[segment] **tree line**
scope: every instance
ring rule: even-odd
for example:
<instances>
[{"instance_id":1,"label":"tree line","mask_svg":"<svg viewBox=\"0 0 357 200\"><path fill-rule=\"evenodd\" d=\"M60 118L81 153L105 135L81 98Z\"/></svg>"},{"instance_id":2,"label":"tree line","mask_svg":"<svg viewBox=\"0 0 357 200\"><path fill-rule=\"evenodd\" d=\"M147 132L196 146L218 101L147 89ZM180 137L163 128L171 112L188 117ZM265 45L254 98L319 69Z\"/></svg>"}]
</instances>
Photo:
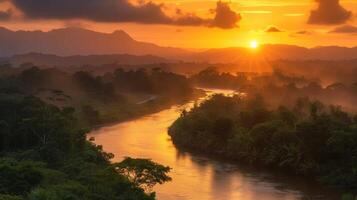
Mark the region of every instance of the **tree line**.
<instances>
[{"instance_id":1,"label":"tree line","mask_svg":"<svg viewBox=\"0 0 357 200\"><path fill-rule=\"evenodd\" d=\"M185 76L180 75L157 68L149 70L142 69L130 70L124 70L120 68L102 75L96 75L87 71L77 71L72 73L64 72L57 68L40 69L39 67L30 66L23 69L13 69L18 71L11 73L0 73L0 93L15 95L30 95L38 97L47 103L52 104L58 107L72 107L76 108L76 116L86 125L97 125L117 121L124 120L158 110L168 105L195 97L197 91ZM143 100L152 98L151 102ZM144 103L137 103L143 101Z\"/></svg>"},{"instance_id":2,"label":"tree line","mask_svg":"<svg viewBox=\"0 0 357 200\"><path fill-rule=\"evenodd\" d=\"M221 72L216 68L210 67L190 77L190 81L195 85L200 87L217 88L237 90L242 93L253 94L258 93L265 97L267 103L272 106L286 105L293 106L297 98L308 96L308 97L319 100L328 104L340 105L352 111L357 111L355 103L357 100L357 79L351 80L350 78L347 82L335 81L333 78L329 77L329 81L322 81L327 77L312 77L308 74L308 70L305 71L305 75L290 73L287 68L274 70L272 73L265 73L261 74L257 73L247 73L241 72L234 74L225 72Z\"/></svg>"},{"instance_id":3,"label":"tree line","mask_svg":"<svg viewBox=\"0 0 357 200\"><path fill-rule=\"evenodd\" d=\"M245 97L239 96L228 97L221 95L215 95L188 111L183 111L181 115L169 128L169 133L176 145L182 147L202 152L219 155L232 160L236 160L250 164L283 169L290 173L314 177L318 180L328 184L355 189L357 182L356 168L357 164L357 115L345 112L338 106L328 106L319 101L306 98L299 98L293 106L268 107L262 95L249 95Z\"/></svg>"},{"instance_id":4,"label":"tree line","mask_svg":"<svg viewBox=\"0 0 357 200\"><path fill-rule=\"evenodd\" d=\"M154 185L162 184L172 179L168 176L170 168L146 159L125 158L121 163L111 163L112 154L103 151L102 147L86 140L87 129L81 126L74 114L75 110L71 108L61 108L45 103L37 97L0 94L0 200L61 200L65 199L74 200L151 200L155 199L155 193L151 190Z\"/></svg>"}]
</instances>

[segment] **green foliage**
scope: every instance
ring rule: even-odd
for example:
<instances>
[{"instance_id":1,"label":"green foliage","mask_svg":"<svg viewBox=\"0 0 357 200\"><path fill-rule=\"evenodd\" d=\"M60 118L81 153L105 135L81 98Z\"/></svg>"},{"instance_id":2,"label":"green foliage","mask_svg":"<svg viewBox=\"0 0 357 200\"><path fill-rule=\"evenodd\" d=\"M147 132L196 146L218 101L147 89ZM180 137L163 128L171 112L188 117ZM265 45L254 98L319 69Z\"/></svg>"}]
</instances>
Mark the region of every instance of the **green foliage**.
<instances>
[{"instance_id":1,"label":"green foliage","mask_svg":"<svg viewBox=\"0 0 357 200\"><path fill-rule=\"evenodd\" d=\"M19 96L33 95L48 103L61 108L68 107L75 107L77 110L76 115L82 124L91 127L104 123L110 123L127 119L153 112L168 105L191 98L195 95L195 91L188 78L184 76L156 68L151 70L139 69L126 71L120 68L113 72L109 72L104 75L99 76L92 72L84 71L77 71L73 73L64 72L57 68L50 68L42 69L35 67L32 65L17 70L11 69L8 75L0 74L0 96L4 95ZM145 102L142 98L149 95L154 98ZM0 121L0 129L4 129L5 124Z\"/></svg>"},{"instance_id":2,"label":"green foliage","mask_svg":"<svg viewBox=\"0 0 357 200\"><path fill-rule=\"evenodd\" d=\"M0 159L0 193L3 194L16 195L20 195L24 194L28 192L35 187L40 184L43 179L43 177L40 171L42 167L40 163L26 162L18 162L14 160L10 159Z\"/></svg>"},{"instance_id":3,"label":"green foliage","mask_svg":"<svg viewBox=\"0 0 357 200\"><path fill-rule=\"evenodd\" d=\"M170 172L169 167L158 164L147 159L140 159L126 158L121 162L113 165L120 175L121 174L128 178L128 179L138 187L145 188L146 190L150 190L157 184L162 184L168 181L171 181L171 178L166 174Z\"/></svg>"},{"instance_id":4,"label":"green foliage","mask_svg":"<svg viewBox=\"0 0 357 200\"><path fill-rule=\"evenodd\" d=\"M88 193L88 192L85 187L79 184L75 183L66 183L59 185L55 185L44 188L38 188L32 191L29 195L29 200L62 200L66 199L71 200L85 200L90 199L87 197Z\"/></svg>"},{"instance_id":5,"label":"green foliage","mask_svg":"<svg viewBox=\"0 0 357 200\"><path fill-rule=\"evenodd\" d=\"M85 145L85 130L77 126L77 121L74 117L74 110L69 108L61 109L44 103L39 99L32 97L25 97L15 101L11 99L0 99L0 128L3 129L0 136L2 142L0 144L0 150L9 151L27 150L32 149L37 149L42 159L46 160L51 164L56 164L56 162L60 162L71 152L76 151Z\"/></svg>"},{"instance_id":6,"label":"green foliage","mask_svg":"<svg viewBox=\"0 0 357 200\"><path fill-rule=\"evenodd\" d=\"M0 194L0 200L24 200L22 197L18 196L8 195Z\"/></svg>"},{"instance_id":7,"label":"green foliage","mask_svg":"<svg viewBox=\"0 0 357 200\"><path fill-rule=\"evenodd\" d=\"M82 112L84 116L83 116L85 121L86 121L90 124L99 124L101 123L100 114L100 113L91 106L89 105L85 105L87 106L82 106Z\"/></svg>"},{"instance_id":8,"label":"green foliage","mask_svg":"<svg viewBox=\"0 0 357 200\"><path fill-rule=\"evenodd\" d=\"M221 73L215 68L211 67L204 70L196 74L191 77L192 82L201 87L216 88L237 89L239 88L237 87L248 82L247 77L243 74L238 74L235 76L229 73Z\"/></svg>"},{"instance_id":9,"label":"green foliage","mask_svg":"<svg viewBox=\"0 0 357 200\"><path fill-rule=\"evenodd\" d=\"M157 183L161 184L171 179L167 175L170 169L148 160L134 159L127 158L123 163L111 164L109 160L113 158L113 154L104 152L102 147L94 144L86 140L86 129L82 128L74 116L74 109L68 108L59 108L49 105L34 97L21 97L17 98L0 98L0 155L4 156L0 158L0 199L13 200L24 199L35 200L155 200L155 193L149 194L145 193L146 186L151 187ZM115 166L121 166L123 170L134 170L137 175L134 182L131 176L121 173Z\"/></svg>"},{"instance_id":10,"label":"green foliage","mask_svg":"<svg viewBox=\"0 0 357 200\"><path fill-rule=\"evenodd\" d=\"M357 184L357 127L356 120L350 115L344 112L338 107L333 106L329 107L320 102L307 99L299 99L293 108L279 107L275 109L267 109L261 96L249 96L245 98L233 97L225 97L221 95L215 95L199 106L195 106L192 110L183 114L169 127L169 133L176 145L185 147L209 153L214 153L225 157L250 163L286 169L297 174L312 175L321 180L330 184L354 188Z\"/></svg>"},{"instance_id":11,"label":"green foliage","mask_svg":"<svg viewBox=\"0 0 357 200\"><path fill-rule=\"evenodd\" d=\"M87 94L89 98L94 98L104 102L110 102L114 101L119 100L118 96L115 92L115 90L112 84L104 82L101 77L96 77L91 74L88 72L82 71L78 71L80 72L76 72L73 76L73 80L76 85L83 91Z\"/></svg>"},{"instance_id":12,"label":"green foliage","mask_svg":"<svg viewBox=\"0 0 357 200\"><path fill-rule=\"evenodd\" d=\"M341 198L341 200L355 200L356 199L353 194L343 194Z\"/></svg>"},{"instance_id":13,"label":"green foliage","mask_svg":"<svg viewBox=\"0 0 357 200\"><path fill-rule=\"evenodd\" d=\"M148 71L143 68L136 70L132 70L126 71L120 68L112 74L113 78L113 83L117 90L124 92L130 92L149 93L153 94L162 95L172 98L182 98L190 96L193 92L193 88L188 80L185 76L165 71L159 68L155 68L150 71Z\"/></svg>"}]
</instances>

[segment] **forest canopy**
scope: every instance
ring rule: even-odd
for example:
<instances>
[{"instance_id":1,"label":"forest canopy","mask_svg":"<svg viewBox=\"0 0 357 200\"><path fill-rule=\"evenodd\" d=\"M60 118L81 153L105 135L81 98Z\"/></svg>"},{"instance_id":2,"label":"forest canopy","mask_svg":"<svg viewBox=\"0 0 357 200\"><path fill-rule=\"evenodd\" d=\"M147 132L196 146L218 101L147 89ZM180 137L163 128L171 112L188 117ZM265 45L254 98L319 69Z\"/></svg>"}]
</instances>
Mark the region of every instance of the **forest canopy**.
<instances>
[{"instance_id":1,"label":"forest canopy","mask_svg":"<svg viewBox=\"0 0 357 200\"><path fill-rule=\"evenodd\" d=\"M88 130L80 125L75 117L73 108L60 108L47 104L35 97L28 97L9 95L0 95L0 104L0 199L9 200L46 200L50 199L93 200L155 200L155 193L150 190L155 184L162 184L171 180L168 175L170 168L154 162L150 160L129 158L120 163L111 163L112 154L104 152L102 147L86 140L86 134ZM139 174L129 176L120 170L125 168L127 172L136 172L138 167L147 174L144 178ZM135 180L140 177L140 185ZM131 165L126 164L130 159Z\"/></svg>"},{"instance_id":2,"label":"forest canopy","mask_svg":"<svg viewBox=\"0 0 357 200\"><path fill-rule=\"evenodd\" d=\"M269 166L286 170L293 173L308 176L312 176L321 181L333 185L355 188L357 181L356 167L357 161L357 116L344 112L339 106L329 106L318 101L305 98L298 99L293 107L281 106L277 108L267 108L264 99L261 95L253 95L243 98L239 96L228 97L221 95L214 95L208 100L196 106L190 111L184 111L179 119L174 122L169 129L169 133L177 146L226 157L232 160L242 161L251 164Z\"/></svg>"}]
</instances>

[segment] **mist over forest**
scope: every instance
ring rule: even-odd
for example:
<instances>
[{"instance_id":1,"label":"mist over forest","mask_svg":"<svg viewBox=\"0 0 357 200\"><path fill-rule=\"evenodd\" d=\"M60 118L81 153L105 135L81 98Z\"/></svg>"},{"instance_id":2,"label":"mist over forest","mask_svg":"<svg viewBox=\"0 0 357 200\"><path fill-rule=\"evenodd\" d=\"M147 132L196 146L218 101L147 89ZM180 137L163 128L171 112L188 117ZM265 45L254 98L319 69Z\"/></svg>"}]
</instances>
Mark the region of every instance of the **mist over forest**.
<instances>
[{"instance_id":1,"label":"mist over forest","mask_svg":"<svg viewBox=\"0 0 357 200\"><path fill-rule=\"evenodd\" d=\"M357 200L357 48L353 42L357 27L352 25L352 13L344 4L357 6L352 1L320 0L313 1L316 6L305 21L310 25L300 30L291 29L265 24L255 24L256 29L248 30L245 23L240 26L247 16L281 15L281 7L289 7L284 13L283 21L289 18L293 27L304 15L297 8L306 7L306 2L298 5L287 3L276 5L276 0L257 7L261 2L249 1L233 6L236 2L218 2L203 16L196 13L204 5L213 2L177 2L163 3L141 1L137 3L125 0L91 1L49 1L0 0L0 200L231 200L236 199L263 200ZM116 23L121 23L132 35L123 30L116 30ZM178 8L181 4L191 8L194 12L187 12ZM333 26L331 30L313 27L313 26ZM256 19L256 23L265 23L268 18ZM253 9L240 13L236 8ZM172 47L171 43L180 44L181 47ZM25 25L32 28L20 30Z\"/></svg>"}]
</instances>

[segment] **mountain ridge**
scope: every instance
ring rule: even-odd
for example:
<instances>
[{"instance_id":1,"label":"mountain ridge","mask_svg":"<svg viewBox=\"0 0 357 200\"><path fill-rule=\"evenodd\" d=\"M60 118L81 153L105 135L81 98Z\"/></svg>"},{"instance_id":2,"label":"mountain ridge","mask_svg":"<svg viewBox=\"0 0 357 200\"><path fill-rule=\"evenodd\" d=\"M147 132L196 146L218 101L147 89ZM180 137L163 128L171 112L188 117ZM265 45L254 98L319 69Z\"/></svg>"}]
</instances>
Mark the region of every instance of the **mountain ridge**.
<instances>
[{"instance_id":1,"label":"mountain ridge","mask_svg":"<svg viewBox=\"0 0 357 200\"><path fill-rule=\"evenodd\" d=\"M15 67L20 66L25 63L30 63L38 66L45 67L50 67L54 66L58 67L75 66L79 66L90 65L97 66L107 64L135 65L147 64L170 63L175 61L166 59L161 57L150 55L141 55L141 56L125 54L119 54L97 55L82 55L64 56L60 56L51 54L33 53L27 53L29 54L16 55L6 58L1 58L0 62L4 63L8 63Z\"/></svg>"},{"instance_id":2,"label":"mountain ridge","mask_svg":"<svg viewBox=\"0 0 357 200\"><path fill-rule=\"evenodd\" d=\"M214 63L227 63L242 62L251 59L259 59L264 61L285 60L346 60L357 59L357 47L327 46L320 46L308 48L295 45L281 44L268 44L262 45L257 49L253 49L242 47L216 48L209 49L202 51L195 51L172 47L163 47L152 43L137 41L123 30L117 30L110 33L103 33L82 28L71 27L55 29L47 32L41 31L13 31L0 26L0 57L10 57L16 55L24 55L34 52L41 54L46 54L62 56L67 56L79 55L83 56L96 55L118 55L126 54L136 56L145 56L149 55L156 56L170 60L189 62Z\"/></svg>"},{"instance_id":3,"label":"mountain ridge","mask_svg":"<svg viewBox=\"0 0 357 200\"><path fill-rule=\"evenodd\" d=\"M41 31L14 31L0 26L0 57L9 57L14 55L25 54L33 52L48 54L53 54L61 56L82 55L115 54L148 55L148 54L169 57L173 57L179 55L189 54L190 52L179 48L167 47L162 47L152 43L135 41L129 34L122 30L118 30L111 33L103 33L81 28L67 28L55 29L47 32Z\"/></svg>"}]
</instances>

